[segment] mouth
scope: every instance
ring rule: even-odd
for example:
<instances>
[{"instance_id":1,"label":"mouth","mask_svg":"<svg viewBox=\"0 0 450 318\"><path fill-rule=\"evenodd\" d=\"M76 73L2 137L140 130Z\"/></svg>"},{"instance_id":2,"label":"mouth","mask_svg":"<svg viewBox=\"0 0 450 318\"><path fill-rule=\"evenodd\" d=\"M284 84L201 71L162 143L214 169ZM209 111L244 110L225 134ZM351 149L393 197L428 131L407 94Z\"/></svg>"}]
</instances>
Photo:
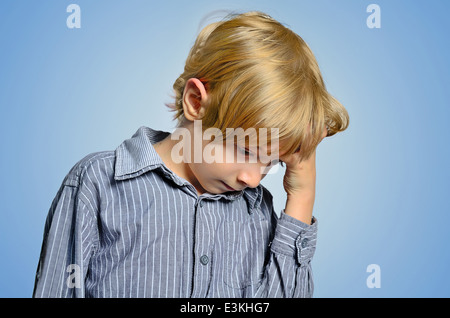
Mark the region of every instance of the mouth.
<instances>
[{"instance_id":1,"label":"mouth","mask_svg":"<svg viewBox=\"0 0 450 318\"><path fill-rule=\"evenodd\" d=\"M233 188L229 186L224 182L222 180L222 184L226 187L228 191L239 191L237 190L236 190Z\"/></svg>"}]
</instances>

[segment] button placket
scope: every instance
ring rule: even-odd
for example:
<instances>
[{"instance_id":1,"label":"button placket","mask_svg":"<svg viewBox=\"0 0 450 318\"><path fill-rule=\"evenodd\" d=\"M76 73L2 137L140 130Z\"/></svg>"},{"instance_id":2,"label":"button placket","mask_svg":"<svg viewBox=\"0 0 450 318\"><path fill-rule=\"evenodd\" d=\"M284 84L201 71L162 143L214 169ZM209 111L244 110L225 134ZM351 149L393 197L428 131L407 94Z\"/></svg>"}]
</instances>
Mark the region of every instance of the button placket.
<instances>
[{"instance_id":1,"label":"button placket","mask_svg":"<svg viewBox=\"0 0 450 318\"><path fill-rule=\"evenodd\" d=\"M203 265L207 265L209 261L209 257L206 255L202 255L200 258L200 263ZM198 205L201 209L204 205L204 201L202 199L201 201L199 201Z\"/></svg>"},{"instance_id":2,"label":"button placket","mask_svg":"<svg viewBox=\"0 0 450 318\"><path fill-rule=\"evenodd\" d=\"M207 297L208 287L210 283L211 275L210 273L211 269L210 267L211 261L209 253L213 234L208 231L208 226L205 224L210 224L211 220L206 207L206 201L199 198L195 205L196 205L196 211L195 215L196 221L195 229L194 254L197 255L194 267L194 276L191 297Z\"/></svg>"}]
</instances>

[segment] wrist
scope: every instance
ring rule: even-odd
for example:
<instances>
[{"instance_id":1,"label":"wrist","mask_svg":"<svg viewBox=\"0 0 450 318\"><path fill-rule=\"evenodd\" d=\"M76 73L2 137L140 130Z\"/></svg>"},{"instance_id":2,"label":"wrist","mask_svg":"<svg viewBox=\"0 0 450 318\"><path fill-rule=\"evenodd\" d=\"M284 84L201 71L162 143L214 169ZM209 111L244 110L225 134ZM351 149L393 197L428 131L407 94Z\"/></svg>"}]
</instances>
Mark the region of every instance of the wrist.
<instances>
[{"instance_id":1,"label":"wrist","mask_svg":"<svg viewBox=\"0 0 450 318\"><path fill-rule=\"evenodd\" d=\"M285 209L286 214L295 218L307 224L311 224L312 220L312 216L314 203L315 199L315 193L310 191L307 191L299 193L287 193L287 199Z\"/></svg>"}]
</instances>

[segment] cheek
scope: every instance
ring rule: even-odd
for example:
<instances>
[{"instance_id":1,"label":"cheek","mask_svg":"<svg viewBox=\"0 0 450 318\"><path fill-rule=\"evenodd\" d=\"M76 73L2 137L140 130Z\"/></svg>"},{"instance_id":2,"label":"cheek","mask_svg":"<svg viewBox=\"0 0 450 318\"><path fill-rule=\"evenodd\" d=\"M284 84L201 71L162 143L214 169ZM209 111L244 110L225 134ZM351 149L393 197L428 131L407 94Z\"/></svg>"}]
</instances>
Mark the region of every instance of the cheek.
<instances>
[{"instance_id":1,"label":"cheek","mask_svg":"<svg viewBox=\"0 0 450 318\"><path fill-rule=\"evenodd\" d=\"M222 180L231 180L236 174L236 169L235 165L227 163L213 163L209 164L206 164L202 169L202 175L207 178L211 179Z\"/></svg>"},{"instance_id":2,"label":"cheek","mask_svg":"<svg viewBox=\"0 0 450 318\"><path fill-rule=\"evenodd\" d=\"M193 172L197 179L213 179L217 177L221 170L220 167L217 167L218 164L212 163L211 164L207 163L196 163L198 164L193 164L191 167L192 172Z\"/></svg>"}]
</instances>

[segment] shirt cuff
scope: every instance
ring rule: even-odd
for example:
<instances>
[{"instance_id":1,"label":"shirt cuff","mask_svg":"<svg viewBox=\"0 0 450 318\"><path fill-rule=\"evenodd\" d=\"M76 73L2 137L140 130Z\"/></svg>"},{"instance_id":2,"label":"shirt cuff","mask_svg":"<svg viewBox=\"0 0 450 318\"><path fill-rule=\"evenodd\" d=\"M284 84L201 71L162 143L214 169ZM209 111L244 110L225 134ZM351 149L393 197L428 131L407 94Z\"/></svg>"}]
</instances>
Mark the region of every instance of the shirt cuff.
<instances>
[{"instance_id":1,"label":"shirt cuff","mask_svg":"<svg viewBox=\"0 0 450 318\"><path fill-rule=\"evenodd\" d=\"M295 258L299 265L306 264L310 262L314 254L316 248L317 230L318 221L313 217L311 226L302 222L286 214L283 208L278 221L274 238L271 245L272 252L289 256Z\"/></svg>"}]
</instances>

